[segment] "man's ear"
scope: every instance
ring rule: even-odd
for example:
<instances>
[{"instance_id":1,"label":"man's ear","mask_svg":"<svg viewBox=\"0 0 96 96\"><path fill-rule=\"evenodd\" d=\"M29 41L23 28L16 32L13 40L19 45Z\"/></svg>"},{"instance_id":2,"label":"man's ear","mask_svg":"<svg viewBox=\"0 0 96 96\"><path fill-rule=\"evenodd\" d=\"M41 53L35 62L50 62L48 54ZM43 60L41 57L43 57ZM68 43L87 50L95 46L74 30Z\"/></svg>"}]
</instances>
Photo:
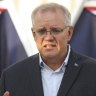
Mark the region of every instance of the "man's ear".
<instances>
[{"instance_id":1,"label":"man's ear","mask_svg":"<svg viewBox=\"0 0 96 96\"><path fill-rule=\"evenodd\" d=\"M69 41L68 39L69 43L71 39L73 34L74 28L75 27L71 26L69 28L69 33L68 31L69 35L69 39L68 37Z\"/></svg>"},{"instance_id":2,"label":"man's ear","mask_svg":"<svg viewBox=\"0 0 96 96\"><path fill-rule=\"evenodd\" d=\"M35 38L35 33L34 28L31 28L32 33L34 38Z\"/></svg>"}]
</instances>

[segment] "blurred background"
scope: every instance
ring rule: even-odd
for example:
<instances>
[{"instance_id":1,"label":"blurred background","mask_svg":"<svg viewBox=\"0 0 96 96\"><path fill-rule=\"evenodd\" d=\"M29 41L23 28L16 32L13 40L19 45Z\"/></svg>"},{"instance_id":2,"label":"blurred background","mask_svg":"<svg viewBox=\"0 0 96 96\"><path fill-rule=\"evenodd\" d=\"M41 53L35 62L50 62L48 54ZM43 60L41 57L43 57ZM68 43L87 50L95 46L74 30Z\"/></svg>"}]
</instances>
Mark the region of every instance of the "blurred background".
<instances>
[{"instance_id":1,"label":"blurred background","mask_svg":"<svg viewBox=\"0 0 96 96\"><path fill-rule=\"evenodd\" d=\"M32 25L31 20L31 14L33 9L39 5L45 3L51 2L55 2L63 5L68 8L71 14L72 18L72 26L74 26L74 32L73 37L70 43L73 49L82 54L84 54L93 58L96 58L96 0L0 0L0 75L2 71L2 70L8 66L17 62L21 61L21 60L38 52L37 48L32 35L31 29Z\"/></svg>"}]
</instances>

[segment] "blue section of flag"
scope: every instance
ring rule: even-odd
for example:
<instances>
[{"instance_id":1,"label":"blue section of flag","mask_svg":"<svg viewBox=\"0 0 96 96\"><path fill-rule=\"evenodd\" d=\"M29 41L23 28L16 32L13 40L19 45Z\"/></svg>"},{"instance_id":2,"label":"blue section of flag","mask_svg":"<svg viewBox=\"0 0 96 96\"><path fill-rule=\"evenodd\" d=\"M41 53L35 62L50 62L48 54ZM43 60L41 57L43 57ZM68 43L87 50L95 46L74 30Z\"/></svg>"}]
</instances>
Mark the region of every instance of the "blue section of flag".
<instances>
[{"instance_id":1,"label":"blue section of flag","mask_svg":"<svg viewBox=\"0 0 96 96\"><path fill-rule=\"evenodd\" d=\"M27 57L27 55L21 42L19 38L15 28L13 24L9 14L7 10L6 10L0 14L0 76L2 71L2 70L8 66L17 62Z\"/></svg>"},{"instance_id":2,"label":"blue section of flag","mask_svg":"<svg viewBox=\"0 0 96 96\"><path fill-rule=\"evenodd\" d=\"M96 58L96 15L95 15L89 11L85 9L84 9L81 14L81 15L76 24L74 30L73 39L72 37L71 44L72 48L79 52L94 58Z\"/></svg>"}]
</instances>

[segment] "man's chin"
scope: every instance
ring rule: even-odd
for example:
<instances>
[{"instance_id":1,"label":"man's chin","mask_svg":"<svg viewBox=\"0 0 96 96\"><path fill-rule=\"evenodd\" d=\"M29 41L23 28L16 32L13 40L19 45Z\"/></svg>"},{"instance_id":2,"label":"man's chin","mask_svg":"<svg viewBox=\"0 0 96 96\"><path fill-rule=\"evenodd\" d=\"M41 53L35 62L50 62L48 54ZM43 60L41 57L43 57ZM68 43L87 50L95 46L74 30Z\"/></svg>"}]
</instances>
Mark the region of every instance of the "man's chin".
<instances>
[{"instance_id":1,"label":"man's chin","mask_svg":"<svg viewBox=\"0 0 96 96\"><path fill-rule=\"evenodd\" d=\"M43 54L43 57L52 59L53 58L57 57L57 54L56 53L48 52L50 53Z\"/></svg>"}]
</instances>

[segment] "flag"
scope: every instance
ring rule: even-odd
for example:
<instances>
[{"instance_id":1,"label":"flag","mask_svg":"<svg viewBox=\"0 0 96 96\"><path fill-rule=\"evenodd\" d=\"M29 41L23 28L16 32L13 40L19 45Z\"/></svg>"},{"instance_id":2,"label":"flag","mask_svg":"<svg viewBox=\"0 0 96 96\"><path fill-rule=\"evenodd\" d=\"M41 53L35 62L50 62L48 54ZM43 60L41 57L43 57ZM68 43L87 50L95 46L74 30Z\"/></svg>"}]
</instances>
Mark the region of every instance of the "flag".
<instances>
[{"instance_id":1,"label":"flag","mask_svg":"<svg viewBox=\"0 0 96 96\"><path fill-rule=\"evenodd\" d=\"M9 14L8 10L6 9L0 8L0 75L1 77L2 70L10 65L20 61L21 60L27 57L27 54L23 46L22 42L21 42L14 25Z\"/></svg>"},{"instance_id":2,"label":"flag","mask_svg":"<svg viewBox=\"0 0 96 96\"><path fill-rule=\"evenodd\" d=\"M74 49L78 52L84 54L93 58L96 58L96 13L95 15L96 10L96 1L92 3L95 5L95 6L89 6L89 4L88 2L88 6L85 6L75 26L73 35L72 39L70 43L73 49Z\"/></svg>"}]
</instances>

